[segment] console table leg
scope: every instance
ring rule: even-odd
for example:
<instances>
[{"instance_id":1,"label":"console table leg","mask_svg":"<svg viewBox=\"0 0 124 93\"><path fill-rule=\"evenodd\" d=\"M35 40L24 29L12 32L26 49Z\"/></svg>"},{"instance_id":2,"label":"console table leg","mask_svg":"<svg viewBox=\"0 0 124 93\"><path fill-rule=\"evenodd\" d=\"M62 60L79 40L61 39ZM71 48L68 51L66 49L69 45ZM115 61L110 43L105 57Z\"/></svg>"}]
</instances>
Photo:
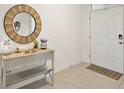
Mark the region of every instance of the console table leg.
<instances>
[{"instance_id":1,"label":"console table leg","mask_svg":"<svg viewBox=\"0 0 124 93\"><path fill-rule=\"evenodd\" d=\"M5 72L6 66L6 61L2 61L2 88L5 88L6 86L6 70Z\"/></svg>"},{"instance_id":2,"label":"console table leg","mask_svg":"<svg viewBox=\"0 0 124 93\"><path fill-rule=\"evenodd\" d=\"M52 53L52 84L54 87L54 53Z\"/></svg>"},{"instance_id":3,"label":"console table leg","mask_svg":"<svg viewBox=\"0 0 124 93\"><path fill-rule=\"evenodd\" d=\"M44 59L43 70L45 70L44 73L44 77L46 81L46 56Z\"/></svg>"}]
</instances>

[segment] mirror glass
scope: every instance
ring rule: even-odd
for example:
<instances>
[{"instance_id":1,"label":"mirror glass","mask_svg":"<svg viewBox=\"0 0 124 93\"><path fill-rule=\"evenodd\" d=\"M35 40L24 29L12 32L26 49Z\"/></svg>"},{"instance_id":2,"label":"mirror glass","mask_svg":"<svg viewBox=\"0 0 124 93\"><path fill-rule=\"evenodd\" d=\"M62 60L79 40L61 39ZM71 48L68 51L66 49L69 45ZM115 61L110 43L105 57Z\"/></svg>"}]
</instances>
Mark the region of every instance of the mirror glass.
<instances>
[{"instance_id":1,"label":"mirror glass","mask_svg":"<svg viewBox=\"0 0 124 93\"><path fill-rule=\"evenodd\" d=\"M29 14L25 12L20 12L22 13L19 13L14 17L13 22L13 28L16 33L22 36L28 36L33 33L33 32L35 28L35 21L33 17Z\"/></svg>"}]
</instances>

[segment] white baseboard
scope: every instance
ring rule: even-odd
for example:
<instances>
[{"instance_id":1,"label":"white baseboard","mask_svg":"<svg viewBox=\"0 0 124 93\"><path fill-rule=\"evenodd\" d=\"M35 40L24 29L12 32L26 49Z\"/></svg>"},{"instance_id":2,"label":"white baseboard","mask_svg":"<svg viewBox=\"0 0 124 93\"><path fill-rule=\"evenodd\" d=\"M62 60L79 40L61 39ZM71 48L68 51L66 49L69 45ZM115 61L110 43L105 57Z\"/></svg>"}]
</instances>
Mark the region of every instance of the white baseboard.
<instances>
[{"instance_id":1,"label":"white baseboard","mask_svg":"<svg viewBox=\"0 0 124 93\"><path fill-rule=\"evenodd\" d=\"M54 73L56 73L66 69L71 67L72 66L82 63L83 61L79 62L76 63L75 61L75 63L64 66L61 68L59 68L55 69Z\"/></svg>"}]
</instances>

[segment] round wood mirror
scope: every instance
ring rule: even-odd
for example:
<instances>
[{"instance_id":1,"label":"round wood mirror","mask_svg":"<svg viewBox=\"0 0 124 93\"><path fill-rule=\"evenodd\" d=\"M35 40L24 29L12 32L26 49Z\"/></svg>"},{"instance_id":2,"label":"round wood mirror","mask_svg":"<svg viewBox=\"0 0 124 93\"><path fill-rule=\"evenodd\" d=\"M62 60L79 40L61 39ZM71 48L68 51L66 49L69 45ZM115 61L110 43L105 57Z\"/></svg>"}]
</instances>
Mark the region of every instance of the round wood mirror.
<instances>
[{"instance_id":1,"label":"round wood mirror","mask_svg":"<svg viewBox=\"0 0 124 93\"><path fill-rule=\"evenodd\" d=\"M31 7L27 5L17 5L13 7L6 13L4 20L4 27L7 34L12 40L18 43L24 44L29 43L33 41L37 38L40 33L41 29L41 20L39 14Z\"/></svg>"}]
</instances>

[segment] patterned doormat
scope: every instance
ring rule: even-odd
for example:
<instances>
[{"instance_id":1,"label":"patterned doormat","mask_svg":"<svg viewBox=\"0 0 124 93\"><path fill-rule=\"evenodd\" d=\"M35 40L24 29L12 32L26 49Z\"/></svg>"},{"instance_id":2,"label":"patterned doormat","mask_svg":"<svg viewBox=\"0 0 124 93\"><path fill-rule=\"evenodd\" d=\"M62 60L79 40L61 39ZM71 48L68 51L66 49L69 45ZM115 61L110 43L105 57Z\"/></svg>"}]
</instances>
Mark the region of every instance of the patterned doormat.
<instances>
[{"instance_id":1,"label":"patterned doormat","mask_svg":"<svg viewBox=\"0 0 124 93\"><path fill-rule=\"evenodd\" d=\"M103 68L104 67L97 66L93 64L92 64L87 67L86 68L93 71L103 75L111 78L117 80L119 80L122 75L122 74L119 73L114 71Z\"/></svg>"}]
</instances>

